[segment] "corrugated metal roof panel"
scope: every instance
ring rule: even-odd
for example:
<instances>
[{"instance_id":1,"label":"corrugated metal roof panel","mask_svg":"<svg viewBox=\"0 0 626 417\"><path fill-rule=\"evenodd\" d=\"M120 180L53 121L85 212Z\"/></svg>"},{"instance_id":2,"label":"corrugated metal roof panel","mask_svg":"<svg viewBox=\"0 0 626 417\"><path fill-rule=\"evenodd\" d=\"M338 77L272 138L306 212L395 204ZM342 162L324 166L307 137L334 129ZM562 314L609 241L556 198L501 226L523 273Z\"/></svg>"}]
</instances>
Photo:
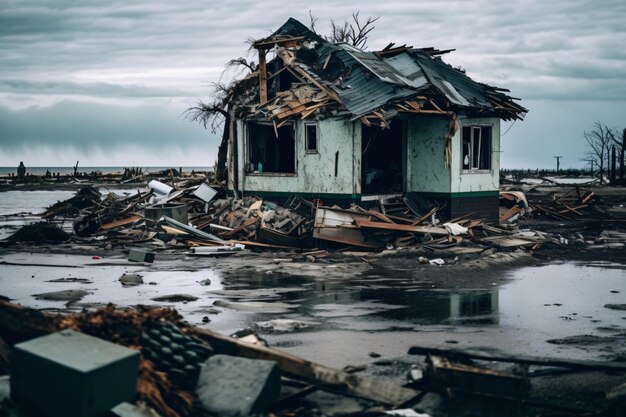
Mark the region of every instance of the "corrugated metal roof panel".
<instances>
[{"instance_id":1,"label":"corrugated metal roof panel","mask_svg":"<svg viewBox=\"0 0 626 417\"><path fill-rule=\"evenodd\" d=\"M342 44L341 46L345 51L373 74L377 76L383 82L399 84L404 83L398 77L392 68L387 63L371 52L362 51L348 45Z\"/></svg>"},{"instance_id":2,"label":"corrugated metal roof panel","mask_svg":"<svg viewBox=\"0 0 626 417\"><path fill-rule=\"evenodd\" d=\"M395 69L400 74L400 78L409 86L417 88L424 86L428 82L421 67L419 65L408 53L404 53L385 59L385 62Z\"/></svg>"}]
</instances>

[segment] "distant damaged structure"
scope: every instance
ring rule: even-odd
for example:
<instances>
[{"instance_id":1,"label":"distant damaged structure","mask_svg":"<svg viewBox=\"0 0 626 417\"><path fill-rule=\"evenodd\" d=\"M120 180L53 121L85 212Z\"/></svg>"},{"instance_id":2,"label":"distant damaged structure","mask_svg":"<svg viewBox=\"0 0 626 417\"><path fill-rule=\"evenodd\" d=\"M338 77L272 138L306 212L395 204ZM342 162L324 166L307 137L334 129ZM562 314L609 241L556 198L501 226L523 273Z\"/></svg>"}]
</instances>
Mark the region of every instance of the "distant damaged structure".
<instances>
[{"instance_id":1,"label":"distant damaged structure","mask_svg":"<svg viewBox=\"0 0 626 417\"><path fill-rule=\"evenodd\" d=\"M381 51L365 51L346 44L332 44L296 20L291 18L271 36L254 42L259 58L259 68L231 86L228 108L230 122L227 127L228 153L228 189L235 195L255 195L280 199L294 195L326 202L358 202L393 195L405 196L417 205L438 204L441 213L451 218L473 213L478 217L497 221L500 159L500 120L522 119L527 111L502 89L473 81L464 72L442 61L440 56L452 50L389 45Z\"/></svg>"}]
</instances>

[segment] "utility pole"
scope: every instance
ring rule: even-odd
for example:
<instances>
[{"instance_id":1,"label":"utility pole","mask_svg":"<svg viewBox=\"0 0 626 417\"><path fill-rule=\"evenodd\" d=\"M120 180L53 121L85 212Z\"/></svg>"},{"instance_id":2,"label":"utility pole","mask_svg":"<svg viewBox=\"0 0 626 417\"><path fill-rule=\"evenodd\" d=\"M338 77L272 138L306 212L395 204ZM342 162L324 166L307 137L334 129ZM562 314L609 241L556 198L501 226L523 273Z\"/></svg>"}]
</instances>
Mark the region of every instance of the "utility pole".
<instances>
[{"instance_id":1,"label":"utility pole","mask_svg":"<svg viewBox=\"0 0 626 417\"><path fill-rule=\"evenodd\" d=\"M556 174L558 175L560 167L560 158L561 160L562 156L554 156L554 157L557 161L557 165Z\"/></svg>"}]
</instances>

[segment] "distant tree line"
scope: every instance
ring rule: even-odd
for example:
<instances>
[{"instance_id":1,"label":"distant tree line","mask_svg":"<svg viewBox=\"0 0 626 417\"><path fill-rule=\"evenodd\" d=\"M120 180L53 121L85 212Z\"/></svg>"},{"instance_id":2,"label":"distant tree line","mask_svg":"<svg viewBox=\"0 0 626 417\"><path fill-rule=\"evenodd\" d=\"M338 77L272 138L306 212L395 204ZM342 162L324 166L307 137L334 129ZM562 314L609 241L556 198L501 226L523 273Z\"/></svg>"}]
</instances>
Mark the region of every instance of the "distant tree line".
<instances>
[{"instance_id":1,"label":"distant tree line","mask_svg":"<svg viewBox=\"0 0 626 417\"><path fill-rule=\"evenodd\" d=\"M541 178L549 176L553 176L557 173L556 169L500 169L500 177L503 178L509 177L516 181L520 181L525 178ZM572 178L588 176L593 173L588 169L584 169L569 168L565 169L559 169L558 175Z\"/></svg>"},{"instance_id":2,"label":"distant tree line","mask_svg":"<svg viewBox=\"0 0 626 417\"><path fill-rule=\"evenodd\" d=\"M587 152L585 161L589 162L591 171L596 174L602 179L608 177L611 184L617 184L626 185L625 159L626 145L626 128L620 131L619 129L609 127L597 120L590 131L585 131L584 136L587 146Z\"/></svg>"}]
</instances>

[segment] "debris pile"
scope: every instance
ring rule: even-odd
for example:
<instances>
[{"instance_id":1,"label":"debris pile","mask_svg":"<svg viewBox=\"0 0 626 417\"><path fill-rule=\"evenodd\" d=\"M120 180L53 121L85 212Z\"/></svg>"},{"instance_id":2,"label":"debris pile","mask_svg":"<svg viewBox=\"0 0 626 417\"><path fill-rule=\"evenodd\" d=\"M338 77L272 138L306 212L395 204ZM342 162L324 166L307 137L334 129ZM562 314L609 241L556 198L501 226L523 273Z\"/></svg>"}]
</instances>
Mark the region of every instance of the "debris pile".
<instances>
[{"instance_id":1,"label":"debris pile","mask_svg":"<svg viewBox=\"0 0 626 417\"><path fill-rule=\"evenodd\" d=\"M285 416L298 415L302 410L301 398L324 390L338 401L346 396L360 398L367 407L382 410L398 406L417 397L420 392L390 381L352 374L311 362L290 354L190 326L184 322L175 310L164 308L119 309L112 305L90 312L62 315L51 315L0 300L0 333L7 343L11 345L65 329L71 329L140 351L139 376L137 387L137 398L153 409L158 416L171 417L202 415L219 410L221 415L241 415L242 408L255 413L271 410L275 415ZM190 369L186 372L181 370L182 361ZM237 398L244 389L247 398Z\"/></svg>"},{"instance_id":2,"label":"debris pile","mask_svg":"<svg viewBox=\"0 0 626 417\"><path fill-rule=\"evenodd\" d=\"M67 242L70 237L67 233L54 224L45 222L39 222L24 226L8 238L9 242L14 243L25 243L34 244Z\"/></svg>"},{"instance_id":3,"label":"debris pile","mask_svg":"<svg viewBox=\"0 0 626 417\"><path fill-rule=\"evenodd\" d=\"M545 201L542 200L533 202L532 206L535 218L549 218L557 220L566 220L570 221L579 219L589 215L589 210L592 208L596 201L595 193L591 191L583 189L579 187L575 187L563 193L552 193L551 200Z\"/></svg>"},{"instance_id":4,"label":"debris pile","mask_svg":"<svg viewBox=\"0 0 626 417\"><path fill-rule=\"evenodd\" d=\"M183 321L175 310L162 308L119 309L112 305L90 312L54 316L0 300L0 345L6 350L10 346L64 329L78 331L140 352L137 392L137 405L126 403L122 408L151 410L147 415L170 417L201 415L233 415L266 414L278 416L377 415L564 415L584 415L591 412L617 416L625 401L624 388L626 365L619 362L588 361L506 354L491 350L464 350L414 346L407 353L425 357L424 361L416 360L408 372L406 384L372 377L362 373L368 366L352 367L341 370L330 368L281 351L191 326ZM572 387L559 383L559 378L568 378L572 373L590 375ZM4 399L0 405L0 413L12 405ZM9 355L6 360L5 369L9 369ZM186 373L180 367L189 368Z\"/></svg>"},{"instance_id":5,"label":"debris pile","mask_svg":"<svg viewBox=\"0 0 626 417\"><path fill-rule=\"evenodd\" d=\"M423 257L422 262L440 265L447 262L439 259L445 254L453 257L483 252L491 248L501 252L523 248L535 251L544 245L568 243L557 234L521 228L519 221L526 214L557 212L546 204L528 203L523 192L501 192L501 226L473 217L473 213L445 221L438 207L429 207L405 197L391 197L351 205L347 208L323 205L321 201L292 196L282 204L252 196L238 199L227 196L224 190L193 178L167 184L153 179L146 187L123 197L112 192L104 195L90 187L80 190L74 198L54 204L43 215L50 227L69 218L74 218L72 240L82 245L108 249L142 246L129 252L129 261L152 262L155 256L150 250L171 249L188 250L192 256L213 256L234 254L248 248L309 251L322 250L351 250L390 253L411 251ZM572 214L559 214L564 217L581 214L583 204L592 205L594 193L578 190L555 197L555 204ZM25 229L9 241L14 244ZM52 241L34 237L28 241ZM572 199L580 199L581 204L573 203Z\"/></svg>"}]
</instances>

